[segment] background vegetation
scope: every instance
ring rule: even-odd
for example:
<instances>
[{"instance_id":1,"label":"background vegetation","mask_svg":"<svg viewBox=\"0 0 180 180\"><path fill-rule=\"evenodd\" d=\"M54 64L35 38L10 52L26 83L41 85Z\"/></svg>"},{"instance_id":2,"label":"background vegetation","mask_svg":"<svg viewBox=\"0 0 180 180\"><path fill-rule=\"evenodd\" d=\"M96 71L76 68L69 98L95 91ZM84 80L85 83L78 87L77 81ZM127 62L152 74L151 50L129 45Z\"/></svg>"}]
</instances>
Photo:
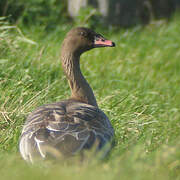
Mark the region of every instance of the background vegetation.
<instances>
[{"instance_id":1,"label":"background vegetation","mask_svg":"<svg viewBox=\"0 0 180 180\"><path fill-rule=\"evenodd\" d=\"M120 27L127 27L132 26L138 24L148 24L154 19L164 18L168 19L172 16L175 11L179 9L180 4L180 0L116 0L64 0L28 0L30 1L22 0L0 0L0 16L8 16L11 21L17 24L22 23L27 26L36 25L42 25L46 27L46 29L52 29L59 24L67 23L71 23L74 21L78 21L78 19L84 20L80 22L86 23L87 17L89 21L92 17L94 21L98 21L99 22L95 25L99 27L99 23L102 22L106 25L114 25ZM79 7L82 7L79 12L79 13L73 16L75 9L79 9ZM101 12L100 4L106 4L102 7L107 7L103 9L106 13ZM94 19L94 16L98 17L98 19ZM96 12L98 9L101 13ZM71 4L73 7L69 8Z\"/></svg>"},{"instance_id":2,"label":"background vegetation","mask_svg":"<svg viewBox=\"0 0 180 180\"><path fill-rule=\"evenodd\" d=\"M36 23L31 17L28 10L24 6L28 6L22 1L17 1L14 7L22 5L23 13L17 17L13 15L12 18L0 18L0 138L0 169L1 179L16 180L27 179L79 179L133 179L137 180L144 179L173 180L180 179L180 85L180 53L179 49L180 43L180 18L178 14L174 15L169 22L162 19L159 21L151 21L148 25L144 26L139 25L128 29L120 29L112 27L103 28L104 25L100 26L96 26L96 30L104 35L108 38L116 42L116 48L110 48L98 49L88 52L82 56L81 65L84 74L94 90L96 96L100 107L110 118L116 133L116 144L108 158L101 163L95 160L87 161L82 163L76 162L70 165L65 162L53 163L55 162L45 162L32 166L25 163L21 158L18 151L18 140L24 122L28 113L37 107L43 104L61 100L69 97L69 89L61 68L60 69L59 51L61 43L66 33L73 25L64 9L67 6L63 6L60 12L63 18L58 19L56 15L57 11L52 10L49 16L39 14L35 17ZM86 13L82 14L75 21L75 25L80 24L85 22L87 26L92 26L97 22L95 17L88 19ZM44 11L45 5L43 0L39 0L34 3L34 8L39 10L39 12ZM50 9L54 1L48 1ZM91 13L93 9L90 8L87 12ZM31 5L33 1L28 1ZM9 3L8 7L12 7ZM36 5L41 2L41 5Z\"/></svg>"}]
</instances>

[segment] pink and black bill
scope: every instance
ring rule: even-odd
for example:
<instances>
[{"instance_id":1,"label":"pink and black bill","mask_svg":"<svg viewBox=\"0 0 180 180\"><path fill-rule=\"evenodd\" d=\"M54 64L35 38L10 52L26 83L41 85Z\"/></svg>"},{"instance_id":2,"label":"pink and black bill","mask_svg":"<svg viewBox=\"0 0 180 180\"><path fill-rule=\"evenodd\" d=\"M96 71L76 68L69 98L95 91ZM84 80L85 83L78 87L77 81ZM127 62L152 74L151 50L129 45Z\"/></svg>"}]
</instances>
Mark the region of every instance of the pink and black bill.
<instances>
[{"instance_id":1,"label":"pink and black bill","mask_svg":"<svg viewBox=\"0 0 180 180\"><path fill-rule=\"evenodd\" d=\"M95 48L98 47L115 47L115 43L110 40L105 39L104 37L98 34L98 35L95 36L94 42L94 46Z\"/></svg>"}]
</instances>

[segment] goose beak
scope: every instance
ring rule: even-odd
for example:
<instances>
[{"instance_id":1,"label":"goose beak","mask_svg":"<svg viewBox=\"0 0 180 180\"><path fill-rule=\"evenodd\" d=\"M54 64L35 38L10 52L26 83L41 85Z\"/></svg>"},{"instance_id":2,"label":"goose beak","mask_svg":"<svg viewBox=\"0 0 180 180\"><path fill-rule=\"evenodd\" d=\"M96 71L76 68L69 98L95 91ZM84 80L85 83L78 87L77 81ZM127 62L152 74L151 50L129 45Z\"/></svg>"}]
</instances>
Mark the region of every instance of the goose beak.
<instances>
[{"instance_id":1,"label":"goose beak","mask_svg":"<svg viewBox=\"0 0 180 180\"><path fill-rule=\"evenodd\" d=\"M97 35L96 37L95 35L94 45L95 49L97 47L115 47L115 43L110 40L105 39L103 36L99 35Z\"/></svg>"}]
</instances>

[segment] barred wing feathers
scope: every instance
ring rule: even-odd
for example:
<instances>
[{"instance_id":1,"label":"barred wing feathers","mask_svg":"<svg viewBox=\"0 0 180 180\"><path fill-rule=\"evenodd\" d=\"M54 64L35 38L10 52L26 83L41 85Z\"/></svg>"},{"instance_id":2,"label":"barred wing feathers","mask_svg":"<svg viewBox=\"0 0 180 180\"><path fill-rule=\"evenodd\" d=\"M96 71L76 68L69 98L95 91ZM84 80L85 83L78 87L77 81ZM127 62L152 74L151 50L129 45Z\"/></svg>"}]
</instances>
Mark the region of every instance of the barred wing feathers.
<instances>
[{"instance_id":1,"label":"barred wing feathers","mask_svg":"<svg viewBox=\"0 0 180 180\"><path fill-rule=\"evenodd\" d=\"M23 129L19 145L22 156L25 160L33 162L34 159L39 157L44 158L48 156L53 156L56 158L62 156L67 156L72 155L85 149L89 149L98 141L97 150L101 149L104 145L112 139L114 132L109 120L105 114L101 110L94 106L73 100L68 100L42 106L29 115Z\"/></svg>"}]
</instances>

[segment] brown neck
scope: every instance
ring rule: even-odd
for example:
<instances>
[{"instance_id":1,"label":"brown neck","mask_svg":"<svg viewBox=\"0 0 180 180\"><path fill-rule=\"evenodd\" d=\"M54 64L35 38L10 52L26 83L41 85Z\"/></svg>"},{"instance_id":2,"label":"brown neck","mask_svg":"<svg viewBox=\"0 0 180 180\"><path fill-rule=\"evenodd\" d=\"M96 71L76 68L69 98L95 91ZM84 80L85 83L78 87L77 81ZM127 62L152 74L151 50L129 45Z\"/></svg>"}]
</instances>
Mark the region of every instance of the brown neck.
<instances>
[{"instance_id":1,"label":"brown neck","mask_svg":"<svg viewBox=\"0 0 180 180\"><path fill-rule=\"evenodd\" d=\"M80 65L79 63L80 57L79 55L75 55L72 53L67 54L62 52L61 57L62 65L69 83L71 90L71 98L90 104L94 106L98 106L94 95L92 90L90 86L82 74L80 69Z\"/></svg>"}]
</instances>

